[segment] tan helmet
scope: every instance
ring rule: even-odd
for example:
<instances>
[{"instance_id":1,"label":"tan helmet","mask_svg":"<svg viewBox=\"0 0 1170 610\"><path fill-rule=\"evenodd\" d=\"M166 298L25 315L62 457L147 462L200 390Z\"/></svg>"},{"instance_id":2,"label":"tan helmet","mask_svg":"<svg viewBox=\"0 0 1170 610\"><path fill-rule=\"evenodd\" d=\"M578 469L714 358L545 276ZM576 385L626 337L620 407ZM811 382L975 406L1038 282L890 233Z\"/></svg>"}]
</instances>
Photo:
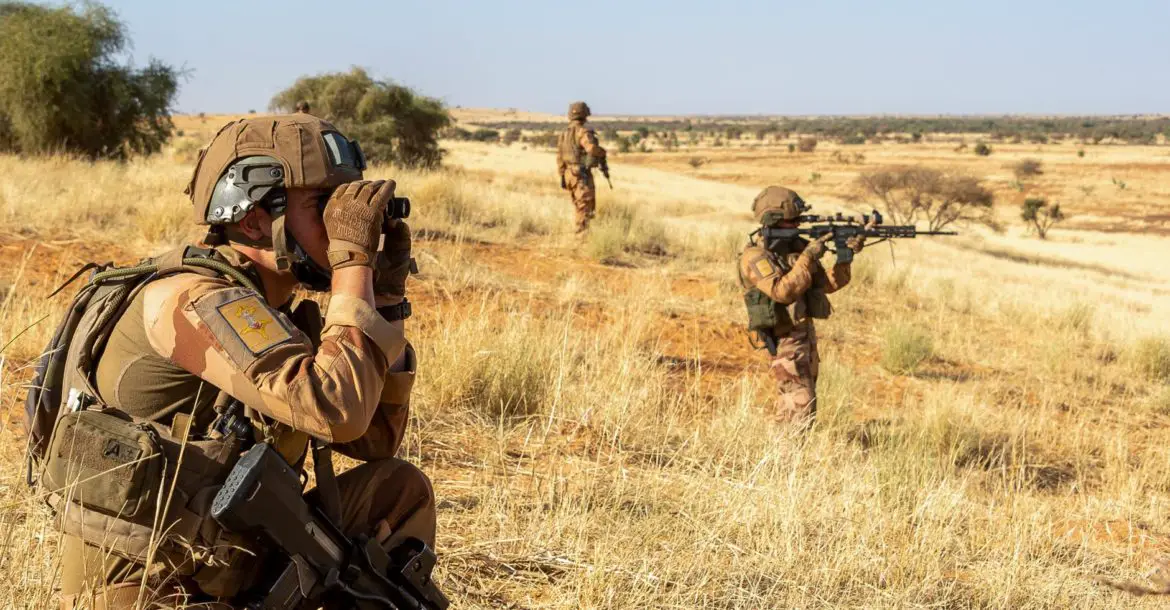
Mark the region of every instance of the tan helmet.
<instances>
[{"instance_id":1,"label":"tan helmet","mask_svg":"<svg viewBox=\"0 0 1170 610\"><path fill-rule=\"evenodd\" d=\"M237 222L253 206L261 203L265 197L280 194L287 188L330 189L351 181L361 180L366 165L364 156L358 144L346 138L331 124L313 116L302 114L267 116L238 120L225 125L201 152L185 192L192 200L196 223L217 225Z\"/></svg>"},{"instance_id":2,"label":"tan helmet","mask_svg":"<svg viewBox=\"0 0 1170 610\"><path fill-rule=\"evenodd\" d=\"M784 187L776 186L768 186L756 196L752 204L752 211L755 221L764 224L778 220L795 220L808 209L807 205L796 192Z\"/></svg>"},{"instance_id":3,"label":"tan helmet","mask_svg":"<svg viewBox=\"0 0 1170 610\"><path fill-rule=\"evenodd\" d=\"M570 104L568 111L568 118L571 120L584 120L591 115L591 111L588 105L582 101L578 101Z\"/></svg>"}]
</instances>

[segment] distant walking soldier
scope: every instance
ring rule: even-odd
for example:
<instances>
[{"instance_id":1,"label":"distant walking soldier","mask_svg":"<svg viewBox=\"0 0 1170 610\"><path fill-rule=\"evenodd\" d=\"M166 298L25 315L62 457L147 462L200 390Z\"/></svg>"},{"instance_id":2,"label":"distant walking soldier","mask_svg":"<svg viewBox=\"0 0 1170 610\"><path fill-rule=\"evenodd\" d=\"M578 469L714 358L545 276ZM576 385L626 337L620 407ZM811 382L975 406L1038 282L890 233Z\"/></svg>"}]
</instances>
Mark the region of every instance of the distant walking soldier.
<instances>
[{"instance_id":1,"label":"distant walking soldier","mask_svg":"<svg viewBox=\"0 0 1170 610\"><path fill-rule=\"evenodd\" d=\"M599 145L594 129L585 126L586 119L592 113L585 102L578 101L570 104L568 112L569 123L565 130L558 136L557 155L557 166L562 188L570 192L576 212L577 233L585 231L594 215L596 206L596 189L592 173L593 168L602 166L606 158L606 150Z\"/></svg>"},{"instance_id":2,"label":"distant walking soldier","mask_svg":"<svg viewBox=\"0 0 1170 610\"><path fill-rule=\"evenodd\" d=\"M309 114L311 111L311 107L308 101L302 100L296 103L295 108L295 112Z\"/></svg>"},{"instance_id":3,"label":"distant walking soldier","mask_svg":"<svg viewBox=\"0 0 1170 610\"><path fill-rule=\"evenodd\" d=\"M782 420L811 420L816 410L816 385L819 368L819 359L814 319L828 319L832 311L827 295L843 288L851 280L851 264L839 262L827 270L820 262L831 234L811 242L799 237L766 246L753 239L739 256L738 271L749 319L749 328L765 344L772 356L771 368L778 385L777 417ZM752 206L753 218L764 227L796 228L807 206L797 193L783 187L769 186L756 196ZM848 241L848 246L855 254L863 248L865 238L857 237Z\"/></svg>"}]
</instances>

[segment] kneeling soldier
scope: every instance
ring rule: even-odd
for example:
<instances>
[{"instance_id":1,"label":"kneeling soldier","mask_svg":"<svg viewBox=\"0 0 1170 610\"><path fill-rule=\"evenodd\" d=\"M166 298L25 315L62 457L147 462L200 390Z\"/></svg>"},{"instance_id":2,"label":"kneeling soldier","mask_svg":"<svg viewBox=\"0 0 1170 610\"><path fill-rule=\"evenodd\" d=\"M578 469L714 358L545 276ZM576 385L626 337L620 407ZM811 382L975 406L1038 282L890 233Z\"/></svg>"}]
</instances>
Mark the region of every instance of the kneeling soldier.
<instances>
[{"instance_id":1,"label":"kneeling soldier","mask_svg":"<svg viewBox=\"0 0 1170 610\"><path fill-rule=\"evenodd\" d=\"M394 181L361 181L365 162L360 148L323 120L304 113L246 119L225 125L201 154L187 189L198 224L210 225L205 240L149 260L149 274L98 275L107 280L74 305L81 319L67 318L37 372L45 387L29 394L32 457L44 457L42 482L49 491L64 534L61 607L120 608L207 604L211 607L239 607L238 594L255 585L273 549L224 529L209 515L212 502L244 448L267 442L300 474L311 446L319 485L308 496L347 537L368 536L389 551L412 537L434 547L435 507L430 481L415 466L394 457L403 435L415 369L414 353L404 334L406 277L412 268L409 228L386 209L404 202L394 197ZM297 287L330 292L325 316L310 299L290 308ZM365 462L333 478L330 449Z\"/></svg>"}]
</instances>

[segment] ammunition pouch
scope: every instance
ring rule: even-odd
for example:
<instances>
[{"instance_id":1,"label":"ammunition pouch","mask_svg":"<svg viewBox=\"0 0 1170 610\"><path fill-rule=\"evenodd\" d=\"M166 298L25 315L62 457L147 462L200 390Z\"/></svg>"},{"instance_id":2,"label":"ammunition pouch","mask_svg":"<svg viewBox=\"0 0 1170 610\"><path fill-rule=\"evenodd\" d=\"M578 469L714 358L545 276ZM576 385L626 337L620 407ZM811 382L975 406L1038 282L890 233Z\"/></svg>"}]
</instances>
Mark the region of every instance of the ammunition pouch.
<instances>
[{"instance_id":1,"label":"ammunition pouch","mask_svg":"<svg viewBox=\"0 0 1170 610\"><path fill-rule=\"evenodd\" d=\"M132 522L149 525L153 520L157 495L163 479L165 460L155 431L147 425L139 425L105 411L84 410L63 415L59 420L50 445L44 480L46 490L63 496L85 508Z\"/></svg>"},{"instance_id":2,"label":"ammunition pouch","mask_svg":"<svg viewBox=\"0 0 1170 610\"><path fill-rule=\"evenodd\" d=\"M164 564L172 574L190 576L207 595L232 596L251 581L257 561L243 561L245 555L256 555L245 539L222 528L209 514L212 500L238 458L241 442L234 437L212 440L180 440L170 436L170 428L151 422L136 422L117 411L89 409L61 415L53 434L42 480L62 532L137 563L153 561Z\"/></svg>"},{"instance_id":3,"label":"ammunition pouch","mask_svg":"<svg viewBox=\"0 0 1170 610\"><path fill-rule=\"evenodd\" d=\"M744 300L748 315L748 329L753 332L760 333L766 333L773 336L786 333L793 327L793 320L787 307L776 302L757 288L751 288L744 293Z\"/></svg>"},{"instance_id":4,"label":"ammunition pouch","mask_svg":"<svg viewBox=\"0 0 1170 610\"><path fill-rule=\"evenodd\" d=\"M820 289L813 288L806 292L804 296L805 306L807 317L814 319L828 319L833 311L828 297L824 291Z\"/></svg>"}]
</instances>

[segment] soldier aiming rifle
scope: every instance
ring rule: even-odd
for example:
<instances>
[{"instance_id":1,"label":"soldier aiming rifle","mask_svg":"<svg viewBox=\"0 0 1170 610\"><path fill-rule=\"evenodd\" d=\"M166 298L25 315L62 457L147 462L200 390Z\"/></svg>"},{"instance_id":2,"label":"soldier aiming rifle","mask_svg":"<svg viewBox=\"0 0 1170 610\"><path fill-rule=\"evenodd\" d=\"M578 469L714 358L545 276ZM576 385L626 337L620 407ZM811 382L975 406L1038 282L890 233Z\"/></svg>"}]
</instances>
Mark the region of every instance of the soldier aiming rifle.
<instances>
[{"instance_id":1,"label":"soldier aiming rifle","mask_svg":"<svg viewBox=\"0 0 1170 610\"><path fill-rule=\"evenodd\" d=\"M845 287L851 279L851 263L870 237L882 241L926 235L953 235L953 232L919 231L914 226L886 226L878 211L859 217L805 215L810 207L792 190L770 185L756 197L752 204L753 217L762 226L749 235L749 244L740 255L738 270L754 344L767 349L772 358L771 369L778 383L777 417L784 421L810 421L815 413L819 361L814 320L830 318L832 308L827 295ZM835 252L835 264L828 269L820 261L826 251Z\"/></svg>"}]
</instances>

